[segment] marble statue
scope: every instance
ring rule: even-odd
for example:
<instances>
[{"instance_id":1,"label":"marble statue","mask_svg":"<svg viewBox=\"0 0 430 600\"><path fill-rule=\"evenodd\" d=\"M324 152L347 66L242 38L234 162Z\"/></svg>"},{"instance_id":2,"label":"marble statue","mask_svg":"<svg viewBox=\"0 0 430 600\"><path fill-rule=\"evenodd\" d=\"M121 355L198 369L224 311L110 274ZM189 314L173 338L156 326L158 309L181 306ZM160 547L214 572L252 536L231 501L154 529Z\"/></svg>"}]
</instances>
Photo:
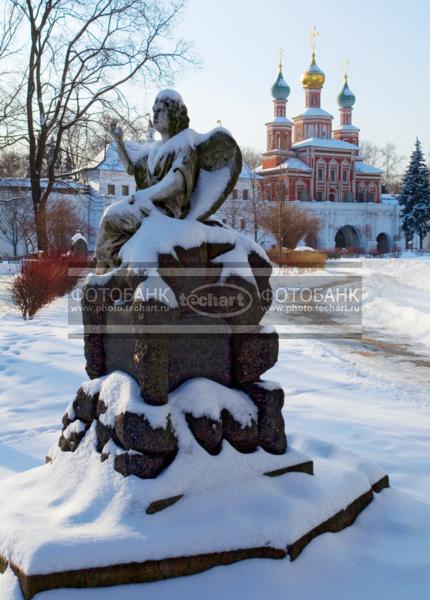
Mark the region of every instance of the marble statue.
<instances>
[{"instance_id":1,"label":"marble statue","mask_svg":"<svg viewBox=\"0 0 430 600\"><path fill-rule=\"evenodd\" d=\"M167 89L157 94L153 108L153 125L162 139L143 145L124 143L122 130L114 124L112 131L122 163L129 174L135 176L137 193L126 200L112 204L103 214L96 245L96 254L99 272L119 265L118 253L122 246L139 228L143 219L156 209L171 217L181 219L190 216L204 221L217 209L231 191L241 170L241 153L236 143L226 130L218 128L206 135L199 134L189 128L188 111L180 94L173 90ZM203 176L209 174L215 175L212 182ZM216 180L215 193L213 184Z\"/></svg>"}]
</instances>

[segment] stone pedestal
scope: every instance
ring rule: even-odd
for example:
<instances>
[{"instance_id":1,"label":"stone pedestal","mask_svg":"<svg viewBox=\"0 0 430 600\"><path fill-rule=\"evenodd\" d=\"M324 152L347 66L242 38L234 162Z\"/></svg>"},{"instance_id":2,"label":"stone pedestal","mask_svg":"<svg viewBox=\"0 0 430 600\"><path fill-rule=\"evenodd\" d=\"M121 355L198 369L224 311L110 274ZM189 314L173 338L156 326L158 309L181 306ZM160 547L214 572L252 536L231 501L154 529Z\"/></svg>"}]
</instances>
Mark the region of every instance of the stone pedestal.
<instances>
[{"instance_id":1,"label":"stone pedestal","mask_svg":"<svg viewBox=\"0 0 430 600\"><path fill-rule=\"evenodd\" d=\"M205 414L198 418L188 415L188 425L199 442L211 455L219 452L223 438L239 452L250 453L261 447L270 453L283 454L287 446L282 414L283 393L279 386L267 389L260 385L261 376L275 364L278 356L278 336L273 329L258 324L270 305L272 296L269 280L272 267L263 253L238 234L230 235L229 242L220 243L207 242L191 248L175 246L171 254L159 254L156 265L139 265L133 269L118 269L107 281L89 281L84 289L83 306L86 329L85 350L88 374L93 378L120 371L133 377L139 385L143 403L160 406L167 404L168 395L188 380L204 377L230 389L240 390L247 395L256 410L255 419L246 426L235 420L226 408L215 422ZM132 474L143 477L155 477L175 459L173 449L161 460L155 459L156 450L145 448L145 458L128 455L115 463L115 468L123 474ZM100 426L98 447L104 457L102 443L112 439L125 449L141 452L141 448L125 444L115 425L112 431ZM137 417L130 414L127 418L137 440L153 435ZM75 449L85 433L81 425L75 425L79 430L79 436L60 444L63 450ZM214 227L219 228L221 239L223 228L216 224L208 226L208 238Z\"/></svg>"}]
</instances>

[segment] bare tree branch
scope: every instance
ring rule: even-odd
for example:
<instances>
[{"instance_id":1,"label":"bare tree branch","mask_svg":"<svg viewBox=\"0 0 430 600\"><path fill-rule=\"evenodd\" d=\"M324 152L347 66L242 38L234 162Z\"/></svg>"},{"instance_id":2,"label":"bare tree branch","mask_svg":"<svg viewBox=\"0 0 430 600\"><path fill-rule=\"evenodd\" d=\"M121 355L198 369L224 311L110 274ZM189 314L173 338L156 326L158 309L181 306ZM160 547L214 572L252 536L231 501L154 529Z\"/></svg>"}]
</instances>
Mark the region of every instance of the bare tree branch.
<instances>
[{"instance_id":1,"label":"bare tree branch","mask_svg":"<svg viewBox=\"0 0 430 600\"><path fill-rule=\"evenodd\" d=\"M183 0L78 0L8 0L10 8L4 20L3 37L0 41L0 62L3 48L18 48L18 36L29 41L19 49L19 56L25 58L25 68L21 62L19 84L10 88L9 95L0 89L0 147L20 142L28 150L30 175L39 249L47 251L48 247L46 216L47 201L64 163L69 163L66 172L73 172L83 164L72 166L71 142L79 138L79 163L84 152L84 141L91 138L91 130L101 130L97 122L101 114L112 111L117 114L129 113L129 107L122 88L137 77L142 83L168 81L181 66L195 62L189 44L182 40L175 40L172 34L178 17L183 7ZM41 186L41 177L47 178L47 185Z\"/></svg>"}]
</instances>

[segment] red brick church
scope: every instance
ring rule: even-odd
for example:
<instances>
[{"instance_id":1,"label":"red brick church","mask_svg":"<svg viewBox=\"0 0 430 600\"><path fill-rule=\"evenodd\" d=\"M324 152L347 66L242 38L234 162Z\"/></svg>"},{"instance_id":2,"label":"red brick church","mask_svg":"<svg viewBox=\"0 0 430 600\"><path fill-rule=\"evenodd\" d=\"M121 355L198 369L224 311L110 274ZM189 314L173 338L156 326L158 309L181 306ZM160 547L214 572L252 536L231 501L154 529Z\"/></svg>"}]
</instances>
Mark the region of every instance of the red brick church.
<instances>
[{"instance_id":1,"label":"red brick church","mask_svg":"<svg viewBox=\"0 0 430 600\"><path fill-rule=\"evenodd\" d=\"M267 134L267 149L263 156L262 166L258 170L259 175L265 177L261 181L261 195L269 200L285 200L348 202L368 202L379 203L381 199L381 181L382 171L365 163L360 157L359 144L359 128L352 123L352 113L356 98L349 87L347 73L345 68L344 84L338 97L339 115L339 123L333 130L333 115L321 108L321 94L325 79L325 75L316 62L314 45L309 68L303 73L301 81L305 94L305 111L290 120L287 116L287 105L290 89L283 75L281 61L279 65L279 74L271 90L273 98L273 119L266 124Z\"/></svg>"}]
</instances>

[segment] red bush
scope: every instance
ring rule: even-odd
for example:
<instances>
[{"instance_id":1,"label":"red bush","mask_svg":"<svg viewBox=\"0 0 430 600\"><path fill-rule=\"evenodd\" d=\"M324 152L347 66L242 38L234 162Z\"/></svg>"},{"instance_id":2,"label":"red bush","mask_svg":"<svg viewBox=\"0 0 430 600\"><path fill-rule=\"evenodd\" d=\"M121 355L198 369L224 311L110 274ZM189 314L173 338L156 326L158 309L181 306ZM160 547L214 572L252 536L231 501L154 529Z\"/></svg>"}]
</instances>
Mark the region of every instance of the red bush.
<instances>
[{"instance_id":1,"label":"red bush","mask_svg":"<svg viewBox=\"0 0 430 600\"><path fill-rule=\"evenodd\" d=\"M37 258L23 261L21 272L14 278L11 288L11 294L13 302L20 310L24 319L30 319L44 306L53 301L56 297L61 296L69 292L75 287L81 272L87 265L87 260L69 256L59 256L57 257ZM69 275L69 269L74 269L73 275Z\"/></svg>"},{"instance_id":2,"label":"red bush","mask_svg":"<svg viewBox=\"0 0 430 600\"><path fill-rule=\"evenodd\" d=\"M45 305L53 301L56 296L55 290L57 281L61 274L57 265L44 260L24 260L21 270L21 273L16 276L12 284L11 293L13 302L20 310L24 319L31 319L37 311Z\"/></svg>"}]
</instances>

